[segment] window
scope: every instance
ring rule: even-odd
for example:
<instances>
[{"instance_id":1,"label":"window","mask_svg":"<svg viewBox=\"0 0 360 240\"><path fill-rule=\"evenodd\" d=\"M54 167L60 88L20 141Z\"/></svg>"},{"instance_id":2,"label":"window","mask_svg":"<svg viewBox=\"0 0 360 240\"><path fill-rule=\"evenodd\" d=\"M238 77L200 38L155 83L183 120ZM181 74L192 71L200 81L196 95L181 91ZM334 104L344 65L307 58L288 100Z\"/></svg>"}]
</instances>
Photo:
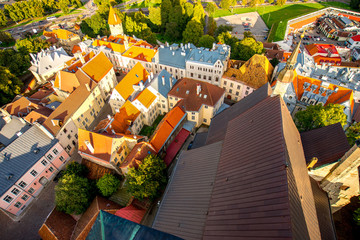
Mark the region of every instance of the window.
<instances>
[{"instance_id":1,"label":"window","mask_svg":"<svg viewBox=\"0 0 360 240\"><path fill-rule=\"evenodd\" d=\"M71 139L71 135L70 134L66 137L69 139Z\"/></svg>"},{"instance_id":2,"label":"window","mask_svg":"<svg viewBox=\"0 0 360 240\"><path fill-rule=\"evenodd\" d=\"M75 138L78 139L78 135L76 134L75 133Z\"/></svg>"},{"instance_id":3,"label":"window","mask_svg":"<svg viewBox=\"0 0 360 240\"><path fill-rule=\"evenodd\" d=\"M18 185L23 188L25 188L27 185L28 184L23 181L21 181Z\"/></svg>"},{"instance_id":4,"label":"window","mask_svg":"<svg viewBox=\"0 0 360 240\"><path fill-rule=\"evenodd\" d=\"M229 93L232 93L232 89L229 89Z\"/></svg>"},{"instance_id":5,"label":"window","mask_svg":"<svg viewBox=\"0 0 360 240\"><path fill-rule=\"evenodd\" d=\"M203 120L206 124L207 120L205 117Z\"/></svg>"},{"instance_id":6,"label":"window","mask_svg":"<svg viewBox=\"0 0 360 240\"><path fill-rule=\"evenodd\" d=\"M192 116L192 120L195 120L195 116Z\"/></svg>"},{"instance_id":7,"label":"window","mask_svg":"<svg viewBox=\"0 0 360 240\"><path fill-rule=\"evenodd\" d=\"M246 90L245 95L248 95L249 92L247 91Z\"/></svg>"},{"instance_id":8,"label":"window","mask_svg":"<svg viewBox=\"0 0 360 240\"><path fill-rule=\"evenodd\" d=\"M45 166L49 163L45 160L42 160L41 163Z\"/></svg>"},{"instance_id":9,"label":"window","mask_svg":"<svg viewBox=\"0 0 360 240\"><path fill-rule=\"evenodd\" d=\"M73 139L72 143L75 147L76 145L76 143Z\"/></svg>"},{"instance_id":10,"label":"window","mask_svg":"<svg viewBox=\"0 0 360 240\"><path fill-rule=\"evenodd\" d=\"M205 105L205 109L208 109L208 106Z\"/></svg>"},{"instance_id":11,"label":"window","mask_svg":"<svg viewBox=\"0 0 360 240\"><path fill-rule=\"evenodd\" d=\"M53 153L56 155L59 153L57 149L55 149L57 148L53 149Z\"/></svg>"},{"instance_id":12,"label":"window","mask_svg":"<svg viewBox=\"0 0 360 240\"><path fill-rule=\"evenodd\" d=\"M189 74L191 75L192 78L194 74L193 73Z\"/></svg>"},{"instance_id":13,"label":"window","mask_svg":"<svg viewBox=\"0 0 360 240\"><path fill-rule=\"evenodd\" d=\"M170 103L170 107L173 107L173 103Z\"/></svg>"},{"instance_id":14,"label":"window","mask_svg":"<svg viewBox=\"0 0 360 240\"><path fill-rule=\"evenodd\" d=\"M237 90L236 95L237 96L239 96L239 92Z\"/></svg>"},{"instance_id":15,"label":"window","mask_svg":"<svg viewBox=\"0 0 360 240\"><path fill-rule=\"evenodd\" d=\"M61 162L64 162L64 157L62 156L60 156L59 159Z\"/></svg>"},{"instance_id":16,"label":"window","mask_svg":"<svg viewBox=\"0 0 360 240\"><path fill-rule=\"evenodd\" d=\"M30 194L33 194L35 190L31 187L28 191Z\"/></svg>"},{"instance_id":17,"label":"window","mask_svg":"<svg viewBox=\"0 0 360 240\"><path fill-rule=\"evenodd\" d=\"M165 104L162 104L162 108L165 108Z\"/></svg>"},{"instance_id":18,"label":"window","mask_svg":"<svg viewBox=\"0 0 360 240\"><path fill-rule=\"evenodd\" d=\"M30 197L26 194L24 194L21 199L25 201Z\"/></svg>"},{"instance_id":19,"label":"window","mask_svg":"<svg viewBox=\"0 0 360 240\"><path fill-rule=\"evenodd\" d=\"M50 172L53 172L54 170L53 166L52 168L51 166L49 169Z\"/></svg>"},{"instance_id":20,"label":"window","mask_svg":"<svg viewBox=\"0 0 360 240\"><path fill-rule=\"evenodd\" d=\"M85 121L84 120L82 123L85 127L86 125Z\"/></svg>"},{"instance_id":21,"label":"window","mask_svg":"<svg viewBox=\"0 0 360 240\"><path fill-rule=\"evenodd\" d=\"M69 145L68 144L66 148L69 152L71 150L71 146Z\"/></svg>"},{"instance_id":22,"label":"window","mask_svg":"<svg viewBox=\"0 0 360 240\"><path fill-rule=\"evenodd\" d=\"M201 74L198 74L198 78L201 78Z\"/></svg>"},{"instance_id":23,"label":"window","mask_svg":"<svg viewBox=\"0 0 360 240\"><path fill-rule=\"evenodd\" d=\"M53 156L50 154L48 154L47 157L50 161L51 160L53 159Z\"/></svg>"},{"instance_id":24,"label":"window","mask_svg":"<svg viewBox=\"0 0 360 240\"><path fill-rule=\"evenodd\" d=\"M216 76L216 82L220 81L219 80L218 76L217 78Z\"/></svg>"},{"instance_id":25,"label":"window","mask_svg":"<svg viewBox=\"0 0 360 240\"><path fill-rule=\"evenodd\" d=\"M17 194L21 191L16 188L15 188L11 191L14 195L19 195Z\"/></svg>"},{"instance_id":26,"label":"window","mask_svg":"<svg viewBox=\"0 0 360 240\"><path fill-rule=\"evenodd\" d=\"M38 173L36 172L38 171L32 170L30 173L31 175L35 177Z\"/></svg>"},{"instance_id":27,"label":"window","mask_svg":"<svg viewBox=\"0 0 360 240\"><path fill-rule=\"evenodd\" d=\"M67 132L67 129L65 128L64 127L63 131L66 135Z\"/></svg>"},{"instance_id":28,"label":"window","mask_svg":"<svg viewBox=\"0 0 360 240\"><path fill-rule=\"evenodd\" d=\"M233 83L232 84L231 82L230 87L233 87Z\"/></svg>"},{"instance_id":29,"label":"window","mask_svg":"<svg viewBox=\"0 0 360 240\"><path fill-rule=\"evenodd\" d=\"M85 121L88 122L88 118L85 118Z\"/></svg>"},{"instance_id":30,"label":"window","mask_svg":"<svg viewBox=\"0 0 360 240\"><path fill-rule=\"evenodd\" d=\"M241 89L240 88L240 85L237 85L237 90Z\"/></svg>"},{"instance_id":31,"label":"window","mask_svg":"<svg viewBox=\"0 0 360 240\"><path fill-rule=\"evenodd\" d=\"M206 75L205 76L204 74L203 79L206 80Z\"/></svg>"},{"instance_id":32,"label":"window","mask_svg":"<svg viewBox=\"0 0 360 240\"><path fill-rule=\"evenodd\" d=\"M3 200L9 203L13 200L13 198L7 195Z\"/></svg>"},{"instance_id":33,"label":"window","mask_svg":"<svg viewBox=\"0 0 360 240\"><path fill-rule=\"evenodd\" d=\"M79 122L81 121L80 117L76 120Z\"/></svg>"},{"instance_id":34,"label":"window","mask_svg":"<svg viewBox=\"0 0 360 240\"><path fill-rule=\"evenodd\" d=\"M20 202L16 202L16 204L14 205L16 208L20 208L22 204Z\"/></svg>"}]
</instances>

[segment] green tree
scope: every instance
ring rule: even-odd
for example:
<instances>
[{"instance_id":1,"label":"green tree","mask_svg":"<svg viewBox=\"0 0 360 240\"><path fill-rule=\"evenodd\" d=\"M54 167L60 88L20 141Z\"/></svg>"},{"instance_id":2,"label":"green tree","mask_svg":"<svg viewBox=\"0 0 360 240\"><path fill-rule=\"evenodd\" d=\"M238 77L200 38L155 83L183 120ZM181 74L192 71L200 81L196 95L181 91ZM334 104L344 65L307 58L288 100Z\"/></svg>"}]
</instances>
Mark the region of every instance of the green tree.
<instances>
[{"instance_id":1,"label":"green tree","mask_svg":"<svg viewBox=\"0 0 360 240\"><path fill-rule=\"evenodd\" d=\"M0 31L0 41L7 44L15 41L15 40L10 33L9 33L5 31Z\"/></svg>"},{"instance_id":2,"label":"green tree","mask_svg":"<svg viewBox=\"0 0 360 240\"><path fill-rule=\"evenodd\" d=\"M259 5L260 4L264 4L265 0L258 0Z\"/></svg>"},{"instance_id":3,"label":"green tree","mask_svg":"<svg viewBox=\"0 0 360 240\"><path fill-rule=\"evenodd\" d=\"M185 10L179 5L177 5L173 7L171 13L169 17L169 22L172 22L177 24L177 30L179 33L180 34L182 33L186 26L185 21L187 20L184 18Z\"/></svg>"},{"instance_id":4,"label":"green tree","mask_svg":"<svg viewBox=\"0 0 360 240\"><path fill-rule=\"evenodd\" d=\"M196 3L194 7L194 11L192 20L194 20L198 22L203 24L204 26L205 22L205 12L203 8L201 3L199 2L197 3Z\"/></svg>"},{"instance_id":5,"label":"green tree","mask_svg":"<svg viewBox=\"0 0 360 240\"><path fill-rule=\"evenodd\" d=\"M202 47L211 49L214 42L215 42L215 38L209 35L203 35L199 40L198 47Z\"/></svg>"},{"instance_id":6,"label":"green tree","mask_svg":"<svg viewBox=\"0 0 360 240\"><path fill-rule=\"evenodd\" d=\"M250 0L250 5L249 3L250 7L255 7L258 3L259 5L259 0Z\"/></svg>"},{"instance_id":7,"label":"green tree","mask_svg":"<svg viewBox=\"0 0 360 240\"><path fill-rule=\"evenodd\" d=\"M164 27L167 25L165 24L169 22L169 16L172 10L172 4L170 0L163 0L160 7L161 9L161 22L163 27Z\"/></svg>"},{"instance_id":8,"label":"green tree","mask_svg":"<svg viewBox=\"0 0 360 240\"><path fill-rule=\"evenodd\" d=\"M194 11L194 7L193 4L192 4L188 2L187 1L184 5L185 13L185 15L188 20L192 18L193 16Z\"/></svg>"},{"instance_id":9,"label":"green tree","mask_svg":"<svg viewBox=\"0 0 360 240\"><path fill-rule=\"evenodd\" d=\"M172 41L176 41L180 39L181 37L181 32L177 31L178 27L176 22L169 22L171 23L167 23L166 26L165 37L170 40Z\"/></svg>"},{"instance_id":10,"label":"green tree","mask_svg":"<svg viewBox=\"0 0 360 240\"><path fill-rule=\"evenodd\" d=\"M95 37L98 35L108 35L109 29L109 27L107 21L107 17L104 15L99 13L95 13L91 18L87 18L80 23L81 30L84 34L89 36L91 37Z\"/></svg>"},{"instance_id":11,"label":"green tree","mask_svg":"<svg viewBox=\"0 0 360 240\"><path fill-rule=\"evenodd\" d=\"M10 72L7 68L0 66L0 104L3 105L11 101L15 96L15 95L20 94L22 83L15 75Z\"/></svg>"},{"instance_id":12,"label":"green tree","mask_svg":"<svg viewBox=\"0 0 360 240\"><path fill-rule=\"evenodd\" d=\"M217 42L219 42L223 44L226 44L232 47L232 48L236 46L235 45L238 41L238 39L237 38L232 36L229 32L222 32L217 38Z\"/></svg>"},{"instance_id":13,"label":"green tree","mask_svg":"<svg viewBox=\"0 0 360 240\"><path fill-rule=\"evenodd\" d=\"M221 8L227 10L229 10L232 2L232 0L221 0L220 5Z\"/></svg>"},{"instance_id":14,"label":"green tree","mask_svg":"<svg viewBox=\"0 0 360 240\"><path fill-rule=\"evenodd\" d=\"M162 23L161 18L161 9L159 7L155 8L154 7L150 7L149 10L149 18L150 22L158 28L160 27Z\"/></svg>"},{"instance_id":15,"label":"green tree","mask_svg":"<svg viewBox=\"0 0 360 240\"><path fill-rule=\"evenodd\" d=\"M346 129L346 135L349 143L352 147L354 145L356 141L360 139L360 123L354 123Z\"/></svg>"},{"instance_id":16,"label":"green tree","mask_svg":"<svg viewBox=\"0 0 360 240\"><path fill-rule=\"evenodd\" d=\"M190 21L189 21L182 35L183 35L183 42L186 43L192 43L196 45L197 45L199 40L203 34L203 26L199 22L192 20Z\"/></svg>"},{"instance_id":17,"label":"green tree","mask_svg":"<svg viewBox=\"0 0 360 240\"><path fill-rule=\"evenodd\" d=\"M113 175L109 174L105 174L97 181L96 185L99 190L99 191L104 197L108 197L110 196L118 190L120 183L121 183L119 179Z\"/></svg>"},{"instance_id":18,"label":"green tree","mask_svg":"<svg viewBox=\"0 0 360 240\"><path fill-rule=\"evenodd\" d=\"M274 0L268 0L269 5L270 4L274 3Z\"/></svg>"},{"instance_id":19,"label":"green tree","mask_svg":"<svg viewBox=\"0 0 360 240\"><path fill-rule=\"evenodd\" d=\"M253 55L257 54L261 54L263 51L263 45L262 43L257 41L252 37L247 37L249 38L245 38L239 42L238 41L235 45L235 48L232 54L233 58L246 61L250 59Z\"/></svg>"},{"instance_id":20,"label":"green tree","mask_svg":"<svg viewBox=\"0 0 360 240\"><path fill-rule=\"evenodd\" d=\"M28 53L24 53L18 52L11 48L7 48L9 49L0 50L0 66L6 67L13 74L18 77L24 74L25 70L26 72L31 65L30 62L30 57Z\"/></svg>"},{"instance_id":21,"label":"green tree","mask_svg":"<svg viewBox=\"0 0 360 240\"><path fill-rule=\"evenodd\" d=\"M91 189L91 185L88 179L72 174L65 174L59 181L58 185L55 188L55 203L58 210L64 212L68 214L80 214L84 212L88 207L92 199Z\"/></svg>"},{"instance_id":22,"label":"green tree","mask_svg":"<svg viewBox=\"0 0 360 240\"><path fill-rule=\"evenodd\" d=\"M27 38L20 40L16 41L15 47L21 52L24 54L32 53L36 53L40 51L42 50L40 49L45 49L49 47L50 47L50 43L40 38L30 39L32 38Z\"/></svg>"},{"instance_id":23,"label":"green tree","mask_svg":"<svg viewBox=\"0 0 360 240\"><path fill-rule=\"evenodd\" d=\"M216 4L212 2L211 2L207 4L206 8L206 12L208 12L209 16L213 16L213 15L215 12L217 8Z\"/></svg>"},{"instance_id":24,"label":"green tree","mask_svg":"<svg viewBox=\"0 0 360 240\"><path fill-rule=\"evenodd\" d=\"M84 165L80 164L77 162L71 162L66 166L66 170L64 174L70 175L74 175L82 177L86 177L89 171L87 167Z\"/></svg>"},{"instance_id":25,"label":"green tree","mask_svg":"<svg viewBox=\"0 0 360 240\"><path fill-rule=\"evenodd\" d=\"M137 199L141 200L145 198L153 199L158 195L160 190L165 186L167 181L165 172L166 166L163 160L158 157L154 155L148 155L144 160L142 164L140 164L138 168L131 168L126 176L127 180L128 191Z\"/></svg>"},{"instance_id":26,"label":"green tree","mask_svg":"<svg viewBox=\"0 0 360 240\"><path fill-rule=\"evenodd\" d=\"M286 2L286 0L277 0L276 3L276 5L283 6Z\"/></svg>"},{"instance_id":27,"label":"green tree","mask_svg":"<svg viewBox=\"0 0 360 240\"><path fill-rule=\"evenodd\" d=\"M358 0L351 0L350 3L350 7L354 9L359 9L359 7L360 1Z\"/></svg>"},{"instance_id":28,"label":"green tree","mask_svg":"<svg viewBox=\"0 0 360 240\"><path fill-rule=\"evenodd\" d=\"M333 104L331 103L325 106L319 105L311 105L306 108L306 110L300 111L295 114L295 122L297 127L300 132L318 128L334 124L340 122L342 126L345 126L347 118L344 112L344 106L337 104Z\"/></svg>"},{"instance_id":29,"label":"green tree","mask_svg":"<svg viewBox=\"0 0 360 240\"><path fill-rule=\"evenodd\" d=\"M242 5L245 6L247 5L248 1L246 0L242 0ZM273 1L274 1L275 0L273 0Z\"/></svg>"},{"instance_id":30,"label":"green tree","mask_svg":"<svg viewBox=\"0 0 360 240\"><path fill-rule=\"evenodd\" d=\"M7 17L6 16L3 9L0 9L0 26L6 26L6 25L8 21Z\"/></svg>"},{"instance_id":31,"label":"green tree","mask_svg":"<svg viewBox=\"0 0 360 240\"><path fill-rule=\"evenodd\" d=\"M216 30L214 35L216 36L214 37L218 37L221 33L231 31L233 30L233 27L231 26L225 25L221 25L219 26L218 26Z\"/></svg>"},{"instance_id":32,"label":"green tree","mask_svg":"<svg viewBox=\"0 0 360 240\"><path fill-rule=\"evenodd\" d=\"M276 58L274 58L270 60L270 62L275 69L275 65L276 66L281 62Z\"/></svg>"},{"instance_id":33,"label":"green tree","mask_svg":"<svg viewBox=\"0 0 360 240\"><path fill-rule=\"evenodd\" d=\"M360 208L359 208L355 210L353 214L353 219L356 225L360 226ZM360 199L360 195L358 198Z\"/></svg>"},{"instance_id":34,"label":"green tree","mask_svg":"<svg viewBox=\"0 0 360 240\"><path fill-rule=\"evenodd\" d=\"M209 17L208 19L207 26L207 34L211 36L214 36L215 34L216 28L217 30L217 26L216 22L213 17Z\"/></svg>"}]
</instances>

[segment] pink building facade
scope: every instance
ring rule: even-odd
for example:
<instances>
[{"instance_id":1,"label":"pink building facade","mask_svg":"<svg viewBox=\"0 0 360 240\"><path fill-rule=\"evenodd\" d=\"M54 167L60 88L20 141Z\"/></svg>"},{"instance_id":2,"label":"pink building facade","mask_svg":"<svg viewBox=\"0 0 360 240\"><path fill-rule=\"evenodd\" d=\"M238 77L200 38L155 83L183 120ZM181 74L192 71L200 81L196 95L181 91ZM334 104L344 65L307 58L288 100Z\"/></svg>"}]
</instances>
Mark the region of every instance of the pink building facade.
<instances>
[{"instance_id":1,"label":"pink building facade","mask_svg":"<svg viewBox=\"0 0 360 240\"><path fill-rule=\"evenodd\" d=\"M1 162L0 167L6 160L9 163L13 162L13 174L9 169L5 181L0 183L1 184L7 184L7 188L0 198L0 207L4 210L14 215L19 216L40 193L43 188L55 177L59 170L63 169L70 158L66 151L63 148L56 139L50 139L50 144L46 144L43 148L42 146L36 147L32 146L25 156L34 163L24 167L24 169L18 165L21 158L24 154L19 157L12 157L9 152L2 153L8 149L6 147L0 154L11 156L7 159L6 159ZM26 173L21 175L20 171L16 171L19 169ZM34 143L36 143L37 139L34 139Z\"/></svg>"}]
</instances>

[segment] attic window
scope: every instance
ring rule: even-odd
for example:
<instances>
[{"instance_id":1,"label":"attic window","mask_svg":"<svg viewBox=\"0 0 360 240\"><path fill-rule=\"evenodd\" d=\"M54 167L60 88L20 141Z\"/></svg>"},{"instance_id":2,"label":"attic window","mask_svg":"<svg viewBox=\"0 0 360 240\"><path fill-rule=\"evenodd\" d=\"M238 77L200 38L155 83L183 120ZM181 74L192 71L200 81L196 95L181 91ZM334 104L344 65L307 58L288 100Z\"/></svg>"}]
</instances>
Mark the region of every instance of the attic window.
<instances>
[{"instance_id":1,"label":"attic window","mask_svg":"<svg viewBox=\"0 0 360 240\"><path fill-rule=\"evenodd\" d=\"M204 99L208 98L207 97L207 95L204 95Z\"/></svg>"},{"instance_id":2,"label":"attic window","mask_svg":"<svg viewBox=\"0 0 360 240\"><path fill-rule=\"evenodd\" d=\"M178 93L179 89L179 88L177 88L176 90Z\"/></svg>"},{"instance_id":3,"label":"attic window","mask_svg":"<svg viewBox=\"0 0 360 240\"><path fill-rule=\"evenodd\" d=\"M186 94L189 94L189 90L188 91L187 89Z\"/></svg>"},{"instance_id":4,"label":"attic window","mask_svg":"<svg viewBox=\"0 0 360 240\"><path fill-rule=\"evenodd\" d=\"M140 77L136 74L135 75L136 77Z\"/></svg>"},{"instance_id":5,"label":"attic window","mask_svg":"<svg viewBox=\"0 0 360 240\"><path fill-rule=\"evenodd\" d=\"M7 180L10 180L13 176L13 174L7 174L6 177Z\"/></svg>"}]
</instances>

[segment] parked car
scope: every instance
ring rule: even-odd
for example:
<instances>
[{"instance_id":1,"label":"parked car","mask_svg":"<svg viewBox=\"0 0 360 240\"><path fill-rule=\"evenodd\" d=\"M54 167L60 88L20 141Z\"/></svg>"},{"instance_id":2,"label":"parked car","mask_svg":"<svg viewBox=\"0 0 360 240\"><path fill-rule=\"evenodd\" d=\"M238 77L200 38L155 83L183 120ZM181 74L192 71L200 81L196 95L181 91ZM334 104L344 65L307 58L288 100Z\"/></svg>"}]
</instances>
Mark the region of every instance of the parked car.
<instances>
[{"instance_id":1,"label":"parked car","mask_svg":"<svg viewBox=\"0 0 360 240\"><path fill-rule=\"evenodd\" d=\"M187 149L188 150L190 150L192 148L193 142L194 141L191 141L188 146Z\"/></svg>"}]
</instances>

